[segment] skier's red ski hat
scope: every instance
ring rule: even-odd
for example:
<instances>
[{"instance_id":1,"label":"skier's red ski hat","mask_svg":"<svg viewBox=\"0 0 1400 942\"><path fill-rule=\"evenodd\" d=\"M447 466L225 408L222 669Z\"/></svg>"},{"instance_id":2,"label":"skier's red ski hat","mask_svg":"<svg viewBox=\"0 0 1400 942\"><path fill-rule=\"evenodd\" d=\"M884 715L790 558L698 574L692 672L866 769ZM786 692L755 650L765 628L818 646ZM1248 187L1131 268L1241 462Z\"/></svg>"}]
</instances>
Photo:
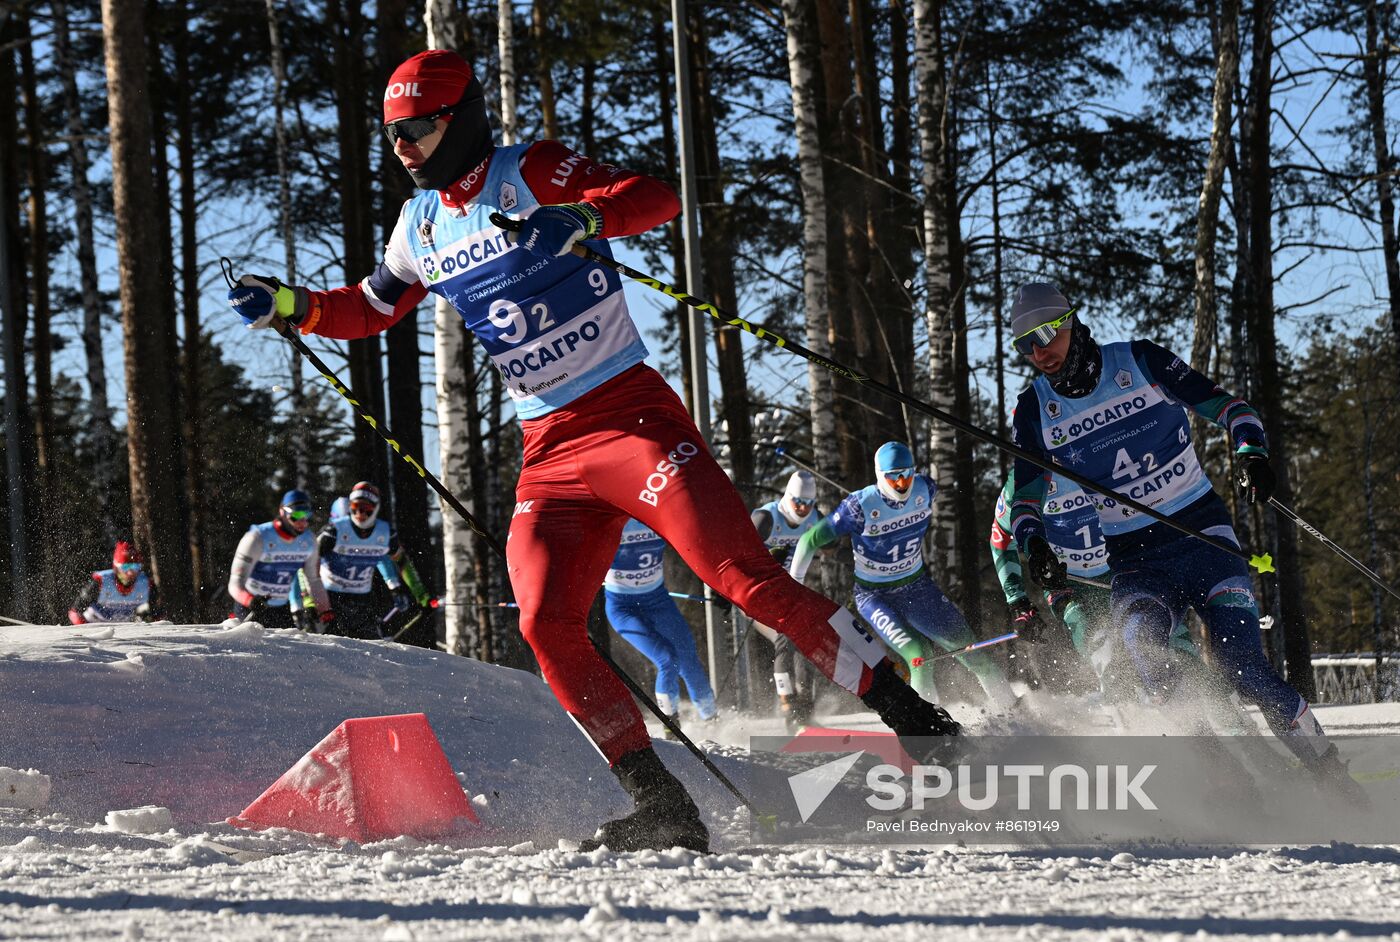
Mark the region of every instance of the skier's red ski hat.
<instances>
[{"instance_id":1,"label":"skier's red ski hat","mask_svg":"<svg viewBox=\"0 0 1400 942\"><path fill-rule=\"evenodd\" d=\"M384 97L384 124L405 118L431 115L458 104L468 90L476 81L471 66L457 53L445 50L430 50L414 55L397 67L388 80Z\"/></svg>"}]
</instances>

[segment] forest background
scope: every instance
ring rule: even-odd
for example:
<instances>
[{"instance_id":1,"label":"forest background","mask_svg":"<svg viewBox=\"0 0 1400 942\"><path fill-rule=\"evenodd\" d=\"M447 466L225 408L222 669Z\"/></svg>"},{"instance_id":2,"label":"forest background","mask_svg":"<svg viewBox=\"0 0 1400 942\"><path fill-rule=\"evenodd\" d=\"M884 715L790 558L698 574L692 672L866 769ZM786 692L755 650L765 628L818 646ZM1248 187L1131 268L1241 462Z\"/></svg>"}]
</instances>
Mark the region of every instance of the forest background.
<instances>
[{"instance_id":1,"label":"forest background","mask_svg":"<svg viewBox=\"0 0 1400 942\"><path fill-rule=\"evenodd\" d=\"M1101 342L1146 336L1175 350L1264 414L1283 501L1394 584L1400 574L1400 422L1400 248L1394 215L1396 4L1377 0L1138 2L1131 0L787 0L689 3L687 21L703 297L1002 436L1029 367L1007 347L1005 312L1018 282L1047 279L1062 287ZM7 0L0 8L0 293L4 308L5 505L0 506L0 613L57 623L89 571L107 566L113 539L132 534L147 554L170 618L194 622L224 617L230 555L247 525L271 518L283 489L306 486L323 510L356 479L385 484L391 517L442 605L448 650L505 663L529 664L505 601L510 591L497 560L324 384L272 333L248 333L226 306L219 261L320 289L356 282L371 271L411 185L378 131L383 84L396 63L429 44L456 48L478 69L503 141L556 138L589 155L679 184L671 5L662 2L393 0ZM1007 456L791 356L711 323L705 329L717 453L752 507L777 496L789 471L779 446L850 489L869 483L872 451L889 438L910 441L944 488L926 550L934 573L984 636L1002 631L1007 616L985 543ZM425 305L380 338L312 344L374 412L499 535L509 524L521 436L497 375L456 318ZM1306 693L1312 653L1397 649L1395 604L1316 542L1263 509L1238 505L1224 433L1196 423L1205 466L1234 506L1244 546L1273 553L1281 571L1259 587L1281 630L1269 632L1270 653ZM686 310L633 284L627 294L659 368L690 401ZM623 260L684 286L685 255L679 221L621 244ZM850 569L839 560L822 567L823 587L844 598ZM672 589L696 591L695 579L672 560ZM823 484L823 507L841 495Z\"/></svg>"}]
</instances>

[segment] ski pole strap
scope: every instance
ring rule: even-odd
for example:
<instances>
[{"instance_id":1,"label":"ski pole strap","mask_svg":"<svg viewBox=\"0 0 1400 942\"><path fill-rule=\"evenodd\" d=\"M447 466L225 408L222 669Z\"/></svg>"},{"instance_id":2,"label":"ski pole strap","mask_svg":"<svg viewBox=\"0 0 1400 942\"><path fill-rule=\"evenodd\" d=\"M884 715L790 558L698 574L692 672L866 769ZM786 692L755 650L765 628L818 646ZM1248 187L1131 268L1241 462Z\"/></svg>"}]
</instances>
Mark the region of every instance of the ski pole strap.
<instances>
[{"instance_id":1,"label":"ski pole strap","mask_svg":"<svg viewBox=\"0 0 1400 942\"><path fill-rule=\"evenodd\" d=\"M1304 520L1294 511L1271 496L1269 503L1279 513L1307 532L1358 570L1377 586L1399 600L1400 593L1384 582L1381 577Z\"/></svg>"},{"instance_id":2,"label":"ski pole strap","mask_svg":"<svg viewBox=\"0 0 1400 942\"><path fill-rule=\"evenodd\" d=\"M608 257L585 245L575 244L571 250L575 255L612 270L706 314L728 326L739 328L768 343L804 358L836 375L848 378L1016 457L1056 473L1080 486L1112 498L1121 504L1242 560L1261 572L1273 572L1272 558L1268 554L1252 556L1233 544L1200 531L1056 462L1044 455L1034 454L990 432L805 347L770 330L753 324L741 317ZM522 222L493 212L489 218L494 225L509 232L518 232Z\"/></svg>"}]
</instances>

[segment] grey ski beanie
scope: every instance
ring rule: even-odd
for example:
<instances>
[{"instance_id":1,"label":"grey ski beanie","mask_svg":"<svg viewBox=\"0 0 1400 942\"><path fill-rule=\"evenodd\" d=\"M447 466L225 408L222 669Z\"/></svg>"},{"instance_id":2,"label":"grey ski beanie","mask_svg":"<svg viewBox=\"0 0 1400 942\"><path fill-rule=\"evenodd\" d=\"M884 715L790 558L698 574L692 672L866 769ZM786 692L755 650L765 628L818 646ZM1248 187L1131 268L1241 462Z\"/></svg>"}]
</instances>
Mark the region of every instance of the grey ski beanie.
<instances>
[{"instance_id":1,"label":"grey ski beanie","mask_svg":"<svg viewBox=\"0 0 1400 942\"><path fill-rule=\"evenodd\" d=\"M1032 282L1018 287L1009 315L1012 339L1018 338L1040 325L1057 318L1072 309L1070 304L1056 287L1048 283Z\"/></svg>"}]
</instances>

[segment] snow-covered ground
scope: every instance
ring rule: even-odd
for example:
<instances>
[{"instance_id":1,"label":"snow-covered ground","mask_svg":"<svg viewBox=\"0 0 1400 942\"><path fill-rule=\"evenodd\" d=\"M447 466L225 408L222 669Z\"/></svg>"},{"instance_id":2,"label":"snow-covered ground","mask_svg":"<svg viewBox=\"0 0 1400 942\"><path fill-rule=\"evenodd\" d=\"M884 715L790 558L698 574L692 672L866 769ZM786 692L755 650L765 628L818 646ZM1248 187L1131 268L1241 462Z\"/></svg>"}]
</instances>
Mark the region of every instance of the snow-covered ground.
<instances>
[{"instance_id":1,"label":"snow-covered ground","mask_svg":"<svg viewBox=\"0 0 1400 942\"><path fill-rule=\"evenodd\" d=\"M1400 936L1400 848L1363 846L1158 848L1101 846L1058 850L1019 848L754 848L737 805L678 745L658 744L664 758L692 787L716 836L717 853L580 854L571 843L629 804L594 750L537 679L516 672L416 649L258 629L145 625L88 629L0 627L0 767L0 820L0 938L301 939L642 939L1089 938ZM364 846L315 839L289 831L249 832L224 824L346 717L425 712L482 822L449 846L400 838ZM1400 733L1400 705L1322 709L1319 715L1334 735ZM704 733L732 744L711 747L717 763L741 782L749 770L737 745L750 732L776 732L770 725L731 721ZM831 725L861 726L869 720L851 716Z\"/></svg>"}]
</instances>

